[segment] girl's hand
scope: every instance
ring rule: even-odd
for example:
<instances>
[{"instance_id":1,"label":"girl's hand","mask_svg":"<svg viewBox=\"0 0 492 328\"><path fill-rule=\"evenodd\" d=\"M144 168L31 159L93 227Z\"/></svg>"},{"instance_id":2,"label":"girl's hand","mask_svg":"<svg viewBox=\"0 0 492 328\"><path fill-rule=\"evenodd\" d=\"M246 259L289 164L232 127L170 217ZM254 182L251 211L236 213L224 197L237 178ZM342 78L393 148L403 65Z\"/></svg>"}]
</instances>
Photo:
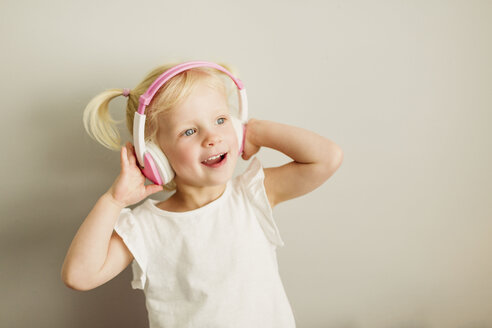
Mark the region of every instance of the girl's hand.
<instances>
[{"instance_id":1,"label":"girl's hand","mask_svg":"<svg viewBox=\"0 0 492 328\"><path fill-rule=\"evenodd\" d=\"M130 142L128 142L121 150L120 155L121 169L120 173L107 193L109 194L118 205L125 207L137 203L153 193L163 190L163 186L160 186L153 184L145 186L145 177L141 172L136 163L136 158L133 147Z\"/></svg>"},{"instance_id":2,"label":"girl's hand","mask_svg":"<svg viewBox=\"0 0 492 328\"><path fill-rule=\"evenodd\" d=\"M253 143L252 138L251 127L254 123L256 119L251 119L247 122L246 126L245 135L245 139L242 157L245 161L246 160L250 159L253 155L257 153L261 147Z\"/></svg>"}]
</instances>

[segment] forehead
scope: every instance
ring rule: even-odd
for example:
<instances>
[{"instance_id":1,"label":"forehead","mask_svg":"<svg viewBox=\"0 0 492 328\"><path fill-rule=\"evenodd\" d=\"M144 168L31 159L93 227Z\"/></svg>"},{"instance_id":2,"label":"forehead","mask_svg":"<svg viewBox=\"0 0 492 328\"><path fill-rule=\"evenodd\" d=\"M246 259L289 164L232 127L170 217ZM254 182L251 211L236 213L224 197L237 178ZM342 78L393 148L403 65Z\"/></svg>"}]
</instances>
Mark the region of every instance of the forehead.
<instances>
[{"instance_id":1,"label":"forehead","mask_svg":"<svg viewBox=\"0 0 492 328\"><path fill-rule=\"evenodd\" d=\"M205 84L198 84L187 98L171 109L162 114L160 122L168 128L173 127L203 116L211 115L215 115L220 112L228 112L229 108L228 107L226 94Z\"/></svg>"}]
</instances>

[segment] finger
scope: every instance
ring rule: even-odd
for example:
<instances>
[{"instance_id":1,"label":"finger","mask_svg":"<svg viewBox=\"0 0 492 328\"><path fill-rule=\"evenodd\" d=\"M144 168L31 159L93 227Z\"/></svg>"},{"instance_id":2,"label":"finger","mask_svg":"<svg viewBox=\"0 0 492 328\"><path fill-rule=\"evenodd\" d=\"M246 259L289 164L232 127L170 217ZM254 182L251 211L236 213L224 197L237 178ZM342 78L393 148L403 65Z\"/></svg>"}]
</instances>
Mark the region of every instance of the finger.
<instances>
[{"instance_id":1,"label":"finger","mask_svg":"<svg viewBox=\"0 0 492 328\"><path fill-rule=\"evenodd\" d=\"M132 163L131 164L132 152L131 147L129 147L128 142L125 146L126 156L126 163L128 167L130 167Z\"/></svg>"},{"instance_id":2,"label":"finger","mask_svg":"<svg viewBox=\"0 0 492 328\"><path fill-rule=\"evenodd\" d=\"M120 153L121 170L125 169L128 165L127 155L127 151L126 147L122 147Z\"/></svg>"},{"instance_id":3,"label":"finger","mask_svg":"<svg viewBox=\"0 0 492 328\"><path fill-rule=\"evenodd\" d=\"M128 150L128 160L130 165L136 165L136 155L135 150L133 146L130 142L127 142Z\"/></svg>"},{"instance_id":4,"label":"finger","mask_svg":"<svg viewBox=\"0 0 492 328\"><path fill-rule=\"evenodd\" d=\"M152 184L150 185L145 186L145 189L146 197L150 195L163 190L163 186L161 185Z\"/></svg>"}]
</instances>

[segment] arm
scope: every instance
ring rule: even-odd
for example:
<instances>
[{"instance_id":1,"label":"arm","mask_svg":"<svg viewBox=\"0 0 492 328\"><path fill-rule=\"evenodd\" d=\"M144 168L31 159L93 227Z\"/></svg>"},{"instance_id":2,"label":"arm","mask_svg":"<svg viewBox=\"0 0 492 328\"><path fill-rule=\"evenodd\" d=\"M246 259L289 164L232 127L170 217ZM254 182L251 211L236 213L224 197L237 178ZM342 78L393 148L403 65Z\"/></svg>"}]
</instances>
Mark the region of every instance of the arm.
<instances>
[{"instance_id":1,"label":"arm","mask_svg":"<svg viewBox=\"0 0 492 328\"><path fill-rule=\"evenodd\" d=\"M250 119L247 125L243 159L247 160L262 147L268 147L279 151L292 158L292 162L279 167L265 168L265 189L272 208L279 203L306 194L323 184L339 167L343 160L343 152L340 147L330 140L305 129L274 122L262 120Z\"/></svg>"},{"instance_id":2,"label":"arm","mask_svg":"<svg viewBox=\"0 0 492 328\"><path fill-rule=\"evenodd\" d=\"M78 290L89 290L101 285L114 277L126 268L134 258L121 239L113 230L115 224L122 209L127 206L138 202L152 193L162 190L162 186L150 185L144 186L145 179L136 165L136 160L130 145L121 148L121 170L120 174L109 190L99 199L77 232L67 253L61 272L62 279L68 287Z\"/></svg>"},{"instance_id":3,"label":"arm","mask_svg":"<svg viewBox=\"0 0 492 328\"><path fill-rule=\"evenodd\" d=\"M80 227L73 240L67 253L62 269L62 279L68 287L78 290L87 290L92 289L100 285L109 280L126 268L133 258L131 254L117 234L113 232L113 228L123 206L117 203L113 198L109 192L101 196ZM105 265L107 259L111 262L112 266ZM111 271L112 275L107 275L108 271Z\"/></svg>"}]
</instances>

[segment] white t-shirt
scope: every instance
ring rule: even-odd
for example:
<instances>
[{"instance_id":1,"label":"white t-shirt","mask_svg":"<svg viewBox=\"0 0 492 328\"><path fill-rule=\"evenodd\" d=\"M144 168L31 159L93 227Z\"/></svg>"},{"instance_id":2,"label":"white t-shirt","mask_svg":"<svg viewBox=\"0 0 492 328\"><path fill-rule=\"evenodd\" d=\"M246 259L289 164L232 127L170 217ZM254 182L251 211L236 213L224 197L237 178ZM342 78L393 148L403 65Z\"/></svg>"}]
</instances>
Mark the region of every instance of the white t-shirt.
<instances>
[{"instance_id":1,"label":"white t-shirt","mask_svg":"<svg viewBox=\"0 0 492 328\"><path fill-rule=\"evenodd\" d=\"M141 205L132 210L124 208L115 226L115 230L122 238L134 257L132 288L144 290L150 327L177 328L191 327L208 328L288 328L295 327L295 320L278 271L276 248L284 245L274 220L264 187L264 172L260 161L255 157L243 174L228 181L224 193L216 200L200 208L186 212L170 212L157 208L157 200L148 199Z\"/></svg>"}]
</instances>

